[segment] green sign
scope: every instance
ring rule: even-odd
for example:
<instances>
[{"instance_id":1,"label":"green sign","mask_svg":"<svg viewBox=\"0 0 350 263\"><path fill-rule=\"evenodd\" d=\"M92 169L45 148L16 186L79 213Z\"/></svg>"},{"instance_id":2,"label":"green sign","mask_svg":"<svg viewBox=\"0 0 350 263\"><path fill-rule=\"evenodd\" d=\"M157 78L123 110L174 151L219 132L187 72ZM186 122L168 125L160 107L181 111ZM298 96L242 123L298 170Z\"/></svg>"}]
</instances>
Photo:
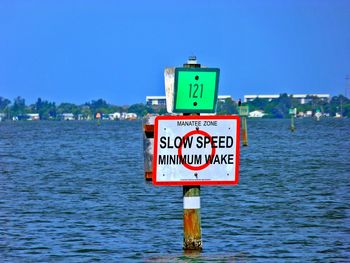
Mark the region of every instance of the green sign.
<instances>
[{"instance_id":1,"label":"green sign","mask_svg":"<svg viewBox=\"0 0 350 263\"><path fill-rule=\"evenodd\" d=\"M242 116L248 116L249 112L249 106L239 106L239 115Z\"/></svg>"},{"instance_id":2,"label":"green sign","mask_svg":"<svg viewBox=\"0 0 350 263\"><path fill-rule=\"evenodd\" d=\"M296 110L298 109L295 108L290 108L289 110L289 114L294 114L292 115L296 114Z\"/></svg>"},{"instance_id":3,"label":"green sign","mask_svg":"<svg viewBox=\"0 0 350 263\"><path fill-rule=\"evenodd\" d=\"M182 113L189 113L193 112L202 113L214 113L216 109L219 75L220 70L217 68L175 68L175 82L174 86L175 90L174 95L174 107L173 112Z\"/></svg>"}]
</instances>

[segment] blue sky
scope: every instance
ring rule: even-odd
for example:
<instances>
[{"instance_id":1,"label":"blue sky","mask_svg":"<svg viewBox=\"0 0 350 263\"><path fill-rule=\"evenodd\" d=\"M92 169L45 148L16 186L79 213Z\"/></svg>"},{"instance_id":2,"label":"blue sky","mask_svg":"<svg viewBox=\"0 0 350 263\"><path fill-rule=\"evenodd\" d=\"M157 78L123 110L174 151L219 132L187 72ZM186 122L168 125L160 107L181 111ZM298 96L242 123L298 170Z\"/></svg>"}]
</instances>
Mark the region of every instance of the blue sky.
<instances>
[{"instance_id":1,"label":"blue sky","mask_svg":"<svg viewBox=\"0 0 350 263\"><path fill-rule=\"evenodd\" d=\"M16 96L23 96L30 104L40 97L51 101L81 103L101 98L111 103L121 105L144 102L147 95L165 95L163 73L166 66L181 66L190 55L196 55L202 65L220 68L219 94L233 96L235 100L246 94L299 93L329 93L333 95L344 93L346 85L345 76L350 74L350 0L286 1L206 1L202 0L158 1L140 1L130 0L118 1L60 0L54 1L0 0L0 95L12 99Z\"/></svg>"}]
</instances>

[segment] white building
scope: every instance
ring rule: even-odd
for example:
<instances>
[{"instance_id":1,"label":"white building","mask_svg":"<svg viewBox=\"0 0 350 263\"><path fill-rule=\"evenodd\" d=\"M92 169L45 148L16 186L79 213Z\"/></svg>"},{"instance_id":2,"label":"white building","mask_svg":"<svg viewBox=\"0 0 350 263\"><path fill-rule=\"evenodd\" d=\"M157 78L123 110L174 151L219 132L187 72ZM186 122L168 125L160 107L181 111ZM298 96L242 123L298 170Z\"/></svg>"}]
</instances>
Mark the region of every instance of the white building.
<instances>
[{"instance_id":1,"label":"white building","mask_svg":"<svg viewBox=\"0 0 350 263\"><path fill-rule=\"evenodd\" d=\"M265 114L264 112L260 110L256 110L256 111L249 112L249 117L252 118L262 118Z\"/></svg>"},{"instance_id":2,"label":"white building","mask_svg":"<svg viewBox=\"0 0 350 263\"><path fill-rule=\"evenodd\" d=\"M166 96L146 96L146 105L149 106L166 106Z\"/></svg>"},{"instance_id":3,"label":"white building","mask_svg":"<svg viewBox=\"0 0 350 263\"><path fill-rule=\"evenodd\" d=\"M109 114L109 119L112 120L119 120L121 118L121 114L118 112L114 112L116 113Z\"/></svg>"},{"instance_id":4,"label":"white building","mask_svg":"<svg viewBox=\"0 0 350 263\"><path fill-rule=\"evenodd\" d=\"M127 113L125 119L129 120L133 120L137 119L137 114L135 113Z\"/></svg>"},{"instance_id":5,"label":"white building","mask_svg":"<svg viewBox=\"0 0 350 263\"><path fill-rule=\"evenodd\" d=\"M74 114L72 113L63 113L62 115L62 119L68 121L74 120Z\"/></svg>"},{"instance_id":6,"label":"white building","mask_svg":"<svg viewBox=\"0 0 350 263\"><path fill-rule=\"evenodd\" d=\"M305 116L308 117L312 117L312 111L306 111L306 112Z\"/></svg>"},{"instance_id":7,"label":"white building","mask_svg":"<svg viewBox=\"0 0 350 263\"><path fill-rule=\"evenodd\" d=\"M294 99L298 99L301 104L304 104L312 100L314 98L312 97L317 98L322 100L329 101L330 99L330 94L291 94L287 95L290 96ZM266 100L270 101L274 99L277 99L281 96L277 94L265 95L260 95L262 94L258 95L245 95L244 98L244 102L247 102L252 101L257 98L264 99L268 99Z\"/></svg>"},{"instance_id":8,"label":"white building","mask_svg":"<svg viewBox=\"0 0 350 263\"><path fill-rule=\"evenodd\" d=\"M137 114L133 113L128 113L124 112L122 113L121 114L120 119L129 120L133 120L137 119Z\"/></svg>"},{"instance_id":9,"label":"white building","mask_svg":"<svg viewBox=\"0 0 350 263\"><path fill-rule=\"evenodd\" d=\"M87 119L86 116L85 116L82 114L78 114L77 116L77 120L81 121L82 120L86 120Z\"/></svg>"},{"instance_id":10,"label":"white building","mask_svg":"<svg viewBox=\"0 0 350 263\"><path fill-rule=\"evenodd\" d=\"M323 100L328 102L330 99L330 94L291 94L292 98L297 99L298 99L301 104L303 104L307 103L312 100L313 97Z\"/></svg>"},{"instance_id":11,"label":"white building","mask_svg":"<svg viewBox=\"0 0 350 263\"><path fill-rule=\"evenodd\" d=\"M28 113L30 114L26 114L27 120L31 120L29 121L34 120L40 120L40 117L38 113Z\"/></svg>"},{"instance_id":12,"label":"white building","mask_svg":"<svg viewBox=\"0 0 350 263\"><path fill-rule=\"evenodd\" d=\"M226 98L227 99L233 100L231 95L219 95L218 97L218 101L225 102Z\"/></svg>"}]
</instances>

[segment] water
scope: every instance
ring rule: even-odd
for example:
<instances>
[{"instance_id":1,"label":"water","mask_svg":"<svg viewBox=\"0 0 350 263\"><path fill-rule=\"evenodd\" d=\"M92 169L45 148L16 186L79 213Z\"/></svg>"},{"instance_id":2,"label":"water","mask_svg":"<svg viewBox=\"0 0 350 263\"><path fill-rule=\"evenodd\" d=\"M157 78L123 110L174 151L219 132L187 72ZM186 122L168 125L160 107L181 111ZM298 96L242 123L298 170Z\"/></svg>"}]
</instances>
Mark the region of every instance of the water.
<instances>
[{"instance_id":1,"label":"water","mask_svg":"<svg viewBox=\"0 0 350 263\"><path fill-rule=\"evenodd\" d=\"M296 120L296 132L292 133L288 130L289 120L248 120L249 146L241 149L240 183L234 187L201 187L203 253L189 255L183 254L182 247L182 187L156 187L144 181L142 138L142 124L138 121L103 122L100 127L94 122L14 122L0 123L0 262L88 262L92 261L115 262L135 261L152 262L317 262L350 262L350 119L322 119L319 123L312 119Z\"/></svg>"}]
</instances>

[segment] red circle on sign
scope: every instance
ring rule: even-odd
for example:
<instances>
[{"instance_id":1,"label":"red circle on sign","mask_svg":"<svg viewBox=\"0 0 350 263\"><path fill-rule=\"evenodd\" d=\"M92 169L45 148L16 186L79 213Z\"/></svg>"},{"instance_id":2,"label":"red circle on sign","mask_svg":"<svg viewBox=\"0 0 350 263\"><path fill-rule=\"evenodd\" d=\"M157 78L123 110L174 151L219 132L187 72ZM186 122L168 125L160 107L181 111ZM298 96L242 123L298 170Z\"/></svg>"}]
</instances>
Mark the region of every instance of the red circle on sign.
<instances>
[{"instance_id":1,"label":"red circle on sign","mask_svg":"<svg viewBox=\"0 0 350 263\"><path fill-rule=\"evenodd\" d=\"M178 149L178 155L181 159L182 157L182 150L183 142L189 137L197 134L202 135L209 138L212 148L210 156L210 158L205 164L198 166L193 166L189 164L185 163L183 163L183 167L184 166L188 169L196 171L202 170L209 166L212 159L216 152L216 148L212 147L216 145L214 145L212 138L207 132L199 130L194 130L189 132L184 136Z\"/></svg>"}]
</instances>

